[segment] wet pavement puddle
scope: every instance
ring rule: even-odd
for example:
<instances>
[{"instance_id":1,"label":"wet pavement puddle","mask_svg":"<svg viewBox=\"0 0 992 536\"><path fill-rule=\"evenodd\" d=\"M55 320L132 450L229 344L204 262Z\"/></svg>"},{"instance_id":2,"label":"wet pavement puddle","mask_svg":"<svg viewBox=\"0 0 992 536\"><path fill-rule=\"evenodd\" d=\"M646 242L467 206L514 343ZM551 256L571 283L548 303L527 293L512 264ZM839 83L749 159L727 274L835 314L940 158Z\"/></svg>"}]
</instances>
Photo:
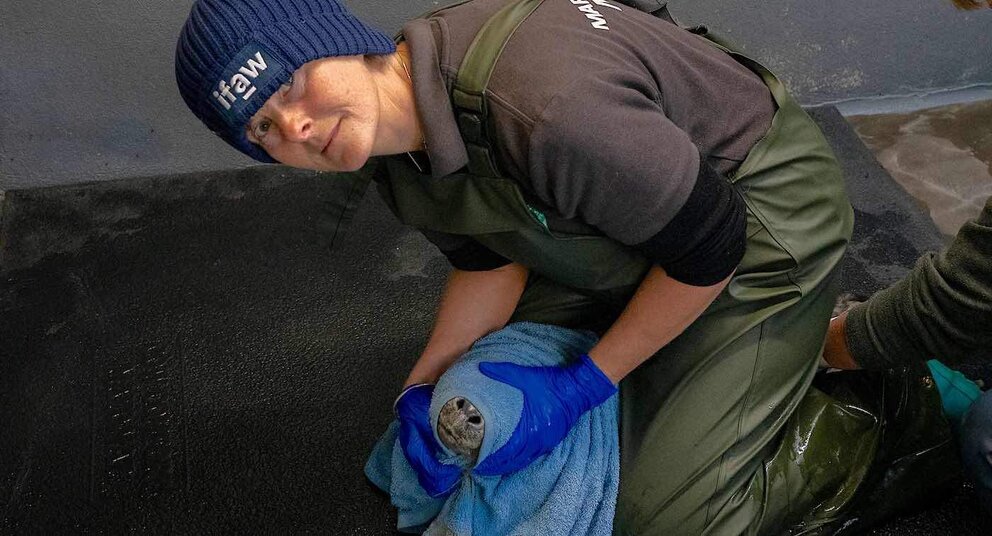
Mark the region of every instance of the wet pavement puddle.
<instances>
[{"instance_id":1,"label":"wet pavement puddle","mask_svg":"<svg viewBox=\"0 0 992 536\"><path fill-rule=\"evenodd\" d=\"M893 178L914 197L929 214L943 234L952 237L964 222L978 215L987 199L992 195L992 100L973 103L959 104L927 109L911 113L852 116L846 118L854 127L858 134Z\"/></svg>"}]
</instances>

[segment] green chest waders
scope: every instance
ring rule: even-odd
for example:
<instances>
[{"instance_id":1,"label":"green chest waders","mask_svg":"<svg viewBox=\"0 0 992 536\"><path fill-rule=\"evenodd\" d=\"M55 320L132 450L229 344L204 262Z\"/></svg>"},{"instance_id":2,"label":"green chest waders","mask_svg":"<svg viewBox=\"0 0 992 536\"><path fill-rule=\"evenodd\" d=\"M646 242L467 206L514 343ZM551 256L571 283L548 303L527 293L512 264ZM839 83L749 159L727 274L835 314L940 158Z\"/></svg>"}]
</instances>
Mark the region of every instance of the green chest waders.
<instances>
[{"instance_id":1,"label":"green chest waders","mask_svg":"<svg viewBox=\"0 0 992 536\"><path fill-rule=\"evenodd\" d=\"M777 534L799 523L805 530L825 530L842 522L852 496L864 493L886 440L885 411L894 414L899 406L880 401L881 384L900 392L904 401L916 395L918 382L902 382L907 374L859 380L857 390L834 387L835 397L810 388L835 295L835 272L850 236L853 219L837 161L819 130L768 70L707 35L708 39L763 78L779 107L768 132L729 179L747 204L747 252L727 288L691 327L624 379L621 385L621 487L615 531L619 534ZM550 227L543 211L523 194L514 180L500 175L492 150L496 137L487 118L486 87L505 42L542 0L510 1L481 28L461 65L451 99L469 156L468 169L437 179L421 173L402 158L384 158L376 175L380 194L401 221L416 228L470 236L490 249L531 269L531 277L512 321L527 320L602 331L610 326L651 266L641 254L587 226L570 225L568 233ZM938 416L922 411L930 419L918 427L915 447L945 444ZM923 408L940 407L932 391L922 390Z\"/></svg>"}]
</instances>

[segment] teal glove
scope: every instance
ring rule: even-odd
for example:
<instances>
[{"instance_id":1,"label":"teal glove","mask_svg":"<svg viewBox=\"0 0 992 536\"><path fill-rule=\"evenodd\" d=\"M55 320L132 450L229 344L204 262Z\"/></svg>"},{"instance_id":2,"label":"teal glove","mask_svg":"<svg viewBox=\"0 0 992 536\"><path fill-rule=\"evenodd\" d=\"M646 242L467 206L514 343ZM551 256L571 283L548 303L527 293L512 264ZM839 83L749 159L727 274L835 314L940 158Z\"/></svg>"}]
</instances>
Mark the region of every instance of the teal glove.
<instances>
[{"instance_id":1,"label":"teal glove","mask_svg":"<svg viewBox=\"0 0 992 536\"><path fill-rule=\"evenodd\" d=\"M959 425L970 408L981 396L981 389L973 382L959 372L950 369L937 360L929 360L927 364L935 381L940 395L945 416L955 426Z\"/></svg>"}]
</instances>

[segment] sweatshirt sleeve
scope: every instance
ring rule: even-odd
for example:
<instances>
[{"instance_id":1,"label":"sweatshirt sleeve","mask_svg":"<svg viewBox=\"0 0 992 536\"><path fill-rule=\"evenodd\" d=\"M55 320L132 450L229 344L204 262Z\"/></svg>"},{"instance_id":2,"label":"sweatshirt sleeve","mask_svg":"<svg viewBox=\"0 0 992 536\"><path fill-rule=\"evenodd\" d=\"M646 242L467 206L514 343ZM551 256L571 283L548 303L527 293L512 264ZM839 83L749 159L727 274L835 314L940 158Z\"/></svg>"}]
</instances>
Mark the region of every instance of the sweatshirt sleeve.
<instances>
[{"instance_id":1,"label":"sweatshirt sleeve","mask_svg":"<svg viewBox=\"0 0 992 536\"><path fill-rule=\"evenodd\" d=\"M577 218L595 227L611 238L637 249L680 282L704 287L717 283L733 272L743 255L745 240L745 205L727 179L708 166L686 132L677 127L664 113L661 94L641 77L618 70L589 76L576 82L552 100L536 122L530 139L529 160L530 177L534 193L566 218Z\"/></svg>"},{"instance_id":2,"label":"sweatshirt sleeve","mask_svg":"<svg viewBox=\"0 0 992 536\"><path fill-rule=\"evenodd\" d=\"M992 344L992 198L989 198L980 216L964 225L946 251L922 257L907 276L891 287L878 292L870 300L851 309L846 320L846 340L850 351L856 362L864 368L884 368L900 366L908 362L935 358L950 364L961 362L980 349L986 351Z\"/></svg>"}]
</instances>

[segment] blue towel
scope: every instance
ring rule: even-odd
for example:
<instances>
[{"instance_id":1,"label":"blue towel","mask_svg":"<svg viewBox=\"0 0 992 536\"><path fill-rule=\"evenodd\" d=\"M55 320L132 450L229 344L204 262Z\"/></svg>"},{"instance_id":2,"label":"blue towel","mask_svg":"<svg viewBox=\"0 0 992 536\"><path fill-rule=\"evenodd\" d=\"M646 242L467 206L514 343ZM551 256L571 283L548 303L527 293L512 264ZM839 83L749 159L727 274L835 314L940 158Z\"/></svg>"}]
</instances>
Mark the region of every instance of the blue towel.
<instances>
[{"instance_id":1,"label":"blue towel","mask_svg":"<svg viewBox=\"0 0 992 536\"><path fill-rule=\"evenodd\" d=\"M618 400L616 394L606 402L582 416L566 438L555 450L518 472L503 476L482 477L471 473L464 460L446 449L443 462L457 464L465 469L460 486L447 499L433 499L422 489L397 440L398 423L394 421L376 445L365 468L366 475L376 485L388 493L398 510L398 529L403 532L423 532L428 535L534 535L538 534L609 535L612 531L619 480ZM470 350L442 376L435 389L429 413L436 438L439 410L451 397L464 397L474 404L485 420L485 434L478 458L480 462L504 445L516 427L522 405L522 394L517 389L484 376L478 369L478 363L507 361L528 366L543 366L563 364L588 351L596 342L595 334L535 323L516 323L477 341Z\"/></svg>"}]
</instances>

